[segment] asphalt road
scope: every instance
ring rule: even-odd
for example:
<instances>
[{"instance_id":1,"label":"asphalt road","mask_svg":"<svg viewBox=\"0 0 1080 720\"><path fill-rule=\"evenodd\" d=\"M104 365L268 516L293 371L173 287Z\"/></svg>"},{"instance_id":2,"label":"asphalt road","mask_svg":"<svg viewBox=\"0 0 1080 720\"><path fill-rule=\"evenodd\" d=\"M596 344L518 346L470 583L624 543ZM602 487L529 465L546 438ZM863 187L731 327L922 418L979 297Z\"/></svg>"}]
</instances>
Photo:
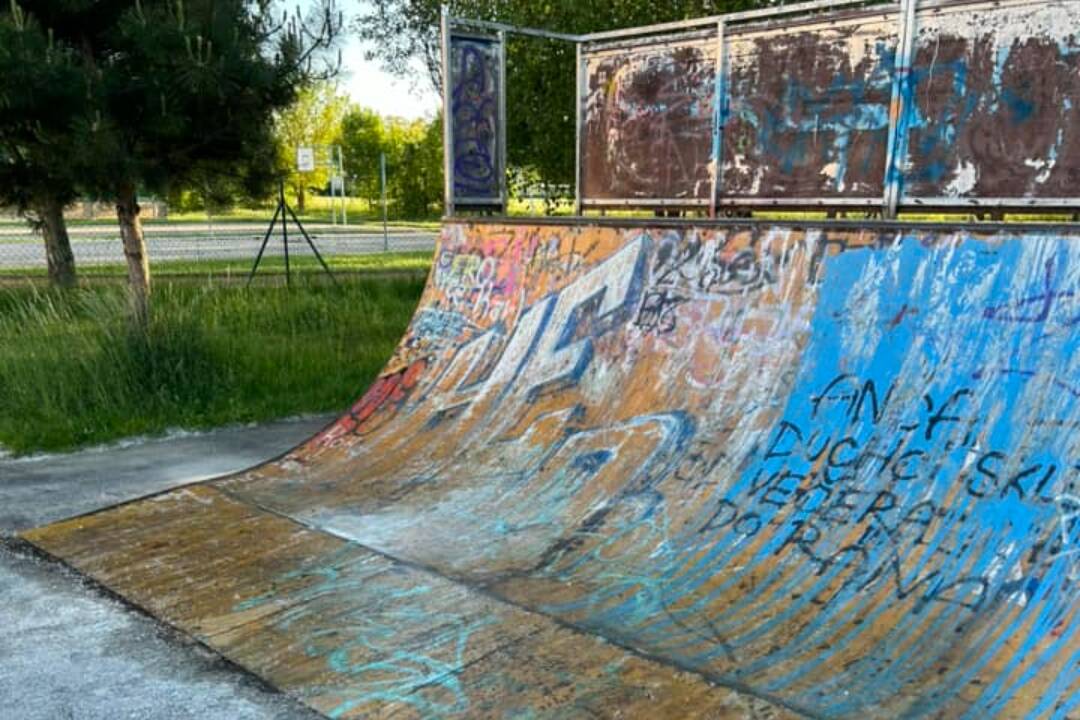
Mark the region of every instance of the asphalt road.
<instances>
[{"instance_id":1,"label":"asphalt road","mask_svg":"<svg viewBox=\"0 0 1080 720\"><path fill-rule=\"evenodd\" d=\"M185 261L254 259L261 244L265 227L229 226L228 231L211 234L189 226L147 229L148 249L152 262L179 260ZM123 263L124 258L121 244L113 229L107 232L95 227L81 229L71 240L77 264L82 266ZM367 254L384 252L383 233L334 231L313 227L309 231L319 252L325 256ZM25 229L20 229L21 234L0 231L0 269L42 268L46 266L45 250L41 241L25 234ZM436 233L428 231L394 231L390 233L386 244L391 251L433 250L436 242ZM303 236L290 226L289 239L290 254L307 257L312 254ZM284 253L280 228L268 244L266 256L280 256Z\"/></svg>"}]
</instances>

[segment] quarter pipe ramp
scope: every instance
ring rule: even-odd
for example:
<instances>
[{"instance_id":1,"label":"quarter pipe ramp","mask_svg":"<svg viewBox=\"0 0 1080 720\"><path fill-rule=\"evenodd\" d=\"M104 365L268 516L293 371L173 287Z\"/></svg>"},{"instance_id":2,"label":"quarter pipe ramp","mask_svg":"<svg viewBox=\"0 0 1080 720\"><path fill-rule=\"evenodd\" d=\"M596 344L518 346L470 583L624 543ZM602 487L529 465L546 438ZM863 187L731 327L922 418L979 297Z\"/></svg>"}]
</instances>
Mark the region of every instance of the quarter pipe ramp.
<instances>
[{"instance_id":1,"label":"quarter pipe ramp","mask_svg":"<svg viewBox=\"0 0 1080 720\"><path fill-rule=\"evenodd\" d=\"M25 538L331 717L875 717L1079 718L1080 697L1080 230L1045 227L758 224L533 220L446 223L428 287L406 336L383 375L344 417L302 447L266 466L29 532Z\"/></svg>"}]
</instances>

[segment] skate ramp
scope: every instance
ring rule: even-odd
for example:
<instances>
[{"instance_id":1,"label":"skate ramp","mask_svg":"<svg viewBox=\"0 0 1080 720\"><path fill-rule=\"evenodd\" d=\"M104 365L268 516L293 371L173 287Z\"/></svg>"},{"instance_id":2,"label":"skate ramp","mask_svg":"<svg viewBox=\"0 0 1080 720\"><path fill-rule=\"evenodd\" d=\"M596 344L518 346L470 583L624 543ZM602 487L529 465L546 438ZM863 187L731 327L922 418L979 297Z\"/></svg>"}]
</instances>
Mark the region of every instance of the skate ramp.
<instances>
[{"instance_id":1,"label":"skate ramp","mask_svg":"<svg viewBox=\"0 0 1080 720\"><path fill-rule=\"evenodd\" d=\"M586 221L448 222L417 316L385 372L346 416L304 446L261 468L26 533L26 539L330 717L925 717L1080 718L1080 236L1071 228L986 225L981 227Z\"/></svg>"}]
</instances>

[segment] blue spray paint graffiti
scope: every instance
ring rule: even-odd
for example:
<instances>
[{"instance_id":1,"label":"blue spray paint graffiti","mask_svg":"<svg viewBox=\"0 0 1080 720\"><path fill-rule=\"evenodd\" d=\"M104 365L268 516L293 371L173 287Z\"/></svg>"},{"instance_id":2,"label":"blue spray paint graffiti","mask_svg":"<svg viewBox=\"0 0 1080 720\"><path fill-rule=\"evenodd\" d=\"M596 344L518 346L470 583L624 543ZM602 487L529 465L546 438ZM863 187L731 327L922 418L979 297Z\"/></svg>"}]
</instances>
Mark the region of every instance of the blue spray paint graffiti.
<instances>
[{"instance_id":1,"label":"blue spray paint graffiti","mask_svg":"<svg viewBox=\"0 0 1080 720\"><path fill-rule=\"evenodd\" d=\"M499 99L499 71L498 57L501 50L498 42L454 36L451 40L452 91L451 95L453 131L453 184L455 196L460 198L495 199L501 197L502 180L499 176L500 161L498 157Z\"/></svg>"}]
</instances>

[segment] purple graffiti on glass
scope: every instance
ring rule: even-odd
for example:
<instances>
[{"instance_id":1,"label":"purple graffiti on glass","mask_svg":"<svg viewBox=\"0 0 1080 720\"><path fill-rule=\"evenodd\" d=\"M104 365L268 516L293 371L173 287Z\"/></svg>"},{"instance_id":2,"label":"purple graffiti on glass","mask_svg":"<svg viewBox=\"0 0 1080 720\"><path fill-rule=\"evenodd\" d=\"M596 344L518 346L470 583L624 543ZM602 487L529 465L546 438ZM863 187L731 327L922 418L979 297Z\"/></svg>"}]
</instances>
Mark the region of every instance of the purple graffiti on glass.
<instances>
[{"instance_id":1,"label":"purple graffiti on glass","mask_svg":"<svg viewBox=\"0 0 1080 720\"><path fill-rule=\"evenodd\" d=\"M455 197L486 199L500 197L501 191L497 168L498 86L497 44L490 41L461 38L452 39L453 182Z\"/></svg>"}]
</instances>

